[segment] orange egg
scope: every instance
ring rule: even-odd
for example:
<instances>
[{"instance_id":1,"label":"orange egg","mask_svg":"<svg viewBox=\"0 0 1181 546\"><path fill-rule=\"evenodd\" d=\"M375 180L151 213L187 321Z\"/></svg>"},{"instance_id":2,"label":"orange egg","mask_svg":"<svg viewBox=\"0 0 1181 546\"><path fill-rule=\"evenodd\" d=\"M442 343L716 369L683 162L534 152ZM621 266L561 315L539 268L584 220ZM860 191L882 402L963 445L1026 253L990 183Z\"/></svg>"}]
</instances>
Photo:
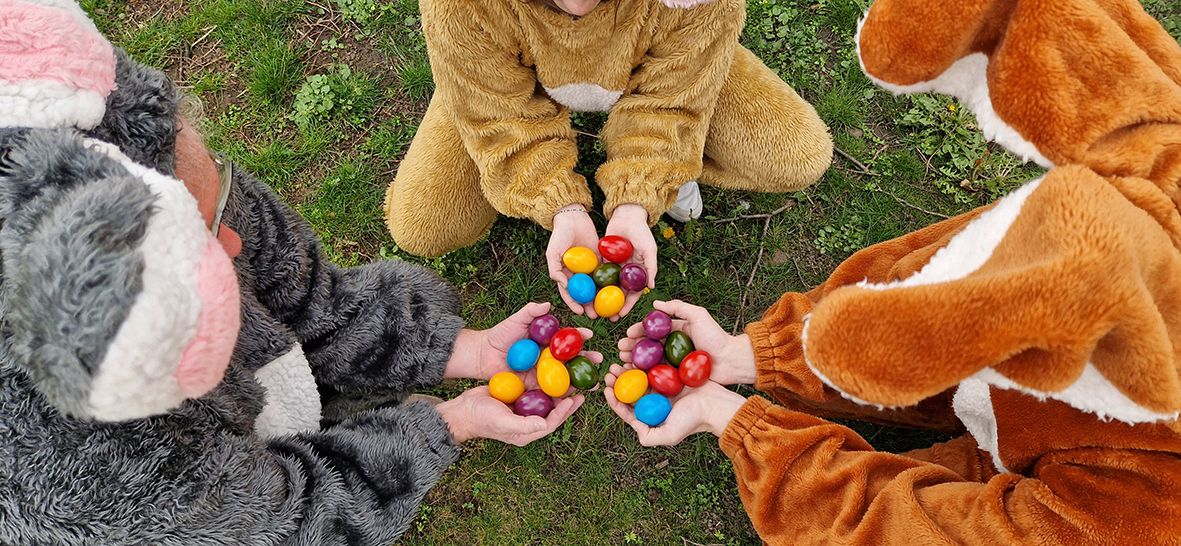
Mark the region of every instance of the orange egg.
<instances>
[{"instance_id":1,"label":"orange egg","mask_svg":"<svg viewBox=\"0 0 1181 546\"><path fill-rule=\"evenodd\" d=\"M644 371L636 369L627 370L617 378L614 385L614 392L616 399L625 404L632 404L639 400L648 391L648 378Z\"/></svg>"},{"instance_id":2,"label":"orange egg","mask_svg":"<svg viewBox=\"0 0 1181 546\"><path fill-rule=\"evenodd\" d=\"M622 289L617 286L609 285L600 289L594 300L594 308L597 314L602 317L611 317L617 315L623 308L625 301L625 295Z\"/></svg>"},{"instance_id":3,"label":"orange egg","mask_svg":"<svg viewBox=\"0 0 1181 546\"><path fill-rule=\"evenodd\" d=\"M552 397L560 397L565 396L570 387L570 375L565 365L553 359L540 363L537 368L537 377L538 383L543 392Z\"/></svg>"},{"instance_id":4,"label":"orange egg","mask_svg":"<svg viewBox=\"0 0 1181 546\"><path fill-rule=\"evenodd\" d=\"M568 269L575 273L583 273L588 275L594 271L599 264L598 256L590 249L585 247L578 246L569 248L563 255L563 262Z\"/></svg>"},{"instance_id":5,"label":"orange egg","mask_svg":"<svg viewBox=\"0 0 1181 546\"><path fill-rule=\"evenodd\" d=\"M501 372L496 374L490 379L488 387L492 397L506 404L512 404L525 392L525 384L517 375L511 372Z\"/></svg>"}]
</instances>

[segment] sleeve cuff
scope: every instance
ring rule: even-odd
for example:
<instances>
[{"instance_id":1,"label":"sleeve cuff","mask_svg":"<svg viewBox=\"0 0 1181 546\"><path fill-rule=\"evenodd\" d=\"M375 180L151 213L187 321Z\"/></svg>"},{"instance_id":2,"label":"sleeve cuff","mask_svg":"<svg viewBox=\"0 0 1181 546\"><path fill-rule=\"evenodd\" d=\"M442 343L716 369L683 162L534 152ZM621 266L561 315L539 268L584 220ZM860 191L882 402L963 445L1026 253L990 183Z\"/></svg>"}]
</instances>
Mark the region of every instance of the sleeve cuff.
<instances>
[{"instance_id":1,"label":"sleeve cuff","mask_svg":"<svg viewBox=\"0 0 1181 546\"><path fill-rule=\"evenodd\" d=\"M719 445L725 454L732 459L744 448L745 440L752 432L752 428L762 421L767 412L774 406L771 402L761 396L751 396L734 416L719 439Z\"/></svg>"},{"instance_id":2,"label":"sleeve cuff","mask_svg":"<svg viewBox=\"0 0 1181 546\"><path fill-rule=\"evenodd\" d=\"M554 213L563 207L574 204L581 204L589 211L592 206L591 194L584 177L575 173L570 173L569 179L561 182L556 182L534 203L530 218L547 230L553 230Z\"/></svg>"},{"instance_id":3,"label":"sleeve cuff","mask_svg":"<svg viewBox=\"0 0 1181 546\"><path fill-rule=\"evenodd\" d=\"M647 209L650 226L654 226L675 201L678 189L684 184L694 180L700 176L700 168L693 169L673 163L667 164L662 169L646 166L637 161L625 160L614 160L604 164L596 173L596 179L606 195L603 212L609 219L617 207L624 204L637 204Z\"/></svg>"}]
</instances>

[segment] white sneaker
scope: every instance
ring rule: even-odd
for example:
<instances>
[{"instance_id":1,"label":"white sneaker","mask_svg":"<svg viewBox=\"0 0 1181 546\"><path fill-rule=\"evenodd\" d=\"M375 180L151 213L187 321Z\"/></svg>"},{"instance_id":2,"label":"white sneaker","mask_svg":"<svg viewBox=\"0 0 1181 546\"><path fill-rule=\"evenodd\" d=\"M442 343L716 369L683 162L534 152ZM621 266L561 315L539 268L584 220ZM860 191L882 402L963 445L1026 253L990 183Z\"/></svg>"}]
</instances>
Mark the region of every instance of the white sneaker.
<instances>
[{"instance_id":1,"label":"white sneaker","mask_svg":"<svg viewBox=\"0 0 1181 546\"><path fill-rule=\"evenodd\" d=\"M679 222L684 223L700 217L703 209L703 202L700 191L699 184L695 181L689 181L679 188L676 200L670 209L666 211L666 215Z\"/></svg>"}]
</instances>

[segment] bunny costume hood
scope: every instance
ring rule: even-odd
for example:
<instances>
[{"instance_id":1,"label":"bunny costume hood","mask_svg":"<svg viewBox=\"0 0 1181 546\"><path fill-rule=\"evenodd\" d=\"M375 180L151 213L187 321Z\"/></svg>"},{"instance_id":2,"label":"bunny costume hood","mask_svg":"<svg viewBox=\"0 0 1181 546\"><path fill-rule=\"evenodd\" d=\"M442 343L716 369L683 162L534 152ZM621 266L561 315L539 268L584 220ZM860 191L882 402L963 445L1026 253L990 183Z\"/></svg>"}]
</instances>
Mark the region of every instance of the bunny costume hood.
<instances>
[{"instance_id":1,"label":"bunny costume hood","mask_svg":"<svg viewBox=\"0 0 1181 546\"><path fill-rule=\"evenodd\" d=\"M439 413L424 403L373 409L342 418L321 419L321 394L409 391L439 382L461 324L456 290L423 268L394 261L341 270L327 261L313 230L262 183L237 170L223 221L243 238L243 253L231 261L211 234L184 185L174 177L178 92L163 74L133 62L103 39L76 4L61 0L0 0L0 417L0 544L389 544L407 528L425 494L459 453Z\"/></svg>"},{"instance_id":2,"label":"bunny costume hood","mask_svg":"<svg viewBox=\"0 0 1181 546\"><path fill-rule=\"evenodd\" d=\"M760 386L790 408L932 428L967 428L966 436L903 456L876 452L852 430L752 398L720 440L734 461L744 502L763 538L775 543L912 544L1176 544L1181 538L1181 425L1181 46L1133 0L876 0L861 23L856 41L863 69L876 83L896 93L935 92L953 95L974 111L986 136L1049 171L991 205L859 252L843 263L823 285L806 294L788 294L747 330L756 348Z\"/></svg>"}]
</instances>

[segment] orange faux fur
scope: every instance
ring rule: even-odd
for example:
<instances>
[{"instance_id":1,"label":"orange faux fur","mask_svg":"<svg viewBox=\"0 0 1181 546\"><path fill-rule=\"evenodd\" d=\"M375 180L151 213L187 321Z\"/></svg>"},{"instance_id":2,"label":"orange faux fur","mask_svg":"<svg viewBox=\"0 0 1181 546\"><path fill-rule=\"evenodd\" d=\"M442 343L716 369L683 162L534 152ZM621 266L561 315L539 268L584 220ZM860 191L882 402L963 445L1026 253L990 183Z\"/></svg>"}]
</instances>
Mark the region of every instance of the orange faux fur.
<instances>
[{"instance_id":1,"label":"orange faux fur","mask_svg":"<svg viewBox=\"0 0 1181 546\"><path fill-rule=\"evenodd\" d=\"M754 398L738 414L720 441L733 460L744 502L765 541L786 544L1181 544L1181 364L1181 47L1132 0L878 0L869 11L857 39L864 70L873 80L896 92L934 91L954 94L975 111L987 136L1051 170L993 205L859 252L843 264L824 285L807 294L786 294L761 321L748 327L759 365L758 386L794 408L819 409L918 426L947 428L946 397L969 434L942 446L902 455L876 453L849 429Z\"/></svg>"}]
</instances>

